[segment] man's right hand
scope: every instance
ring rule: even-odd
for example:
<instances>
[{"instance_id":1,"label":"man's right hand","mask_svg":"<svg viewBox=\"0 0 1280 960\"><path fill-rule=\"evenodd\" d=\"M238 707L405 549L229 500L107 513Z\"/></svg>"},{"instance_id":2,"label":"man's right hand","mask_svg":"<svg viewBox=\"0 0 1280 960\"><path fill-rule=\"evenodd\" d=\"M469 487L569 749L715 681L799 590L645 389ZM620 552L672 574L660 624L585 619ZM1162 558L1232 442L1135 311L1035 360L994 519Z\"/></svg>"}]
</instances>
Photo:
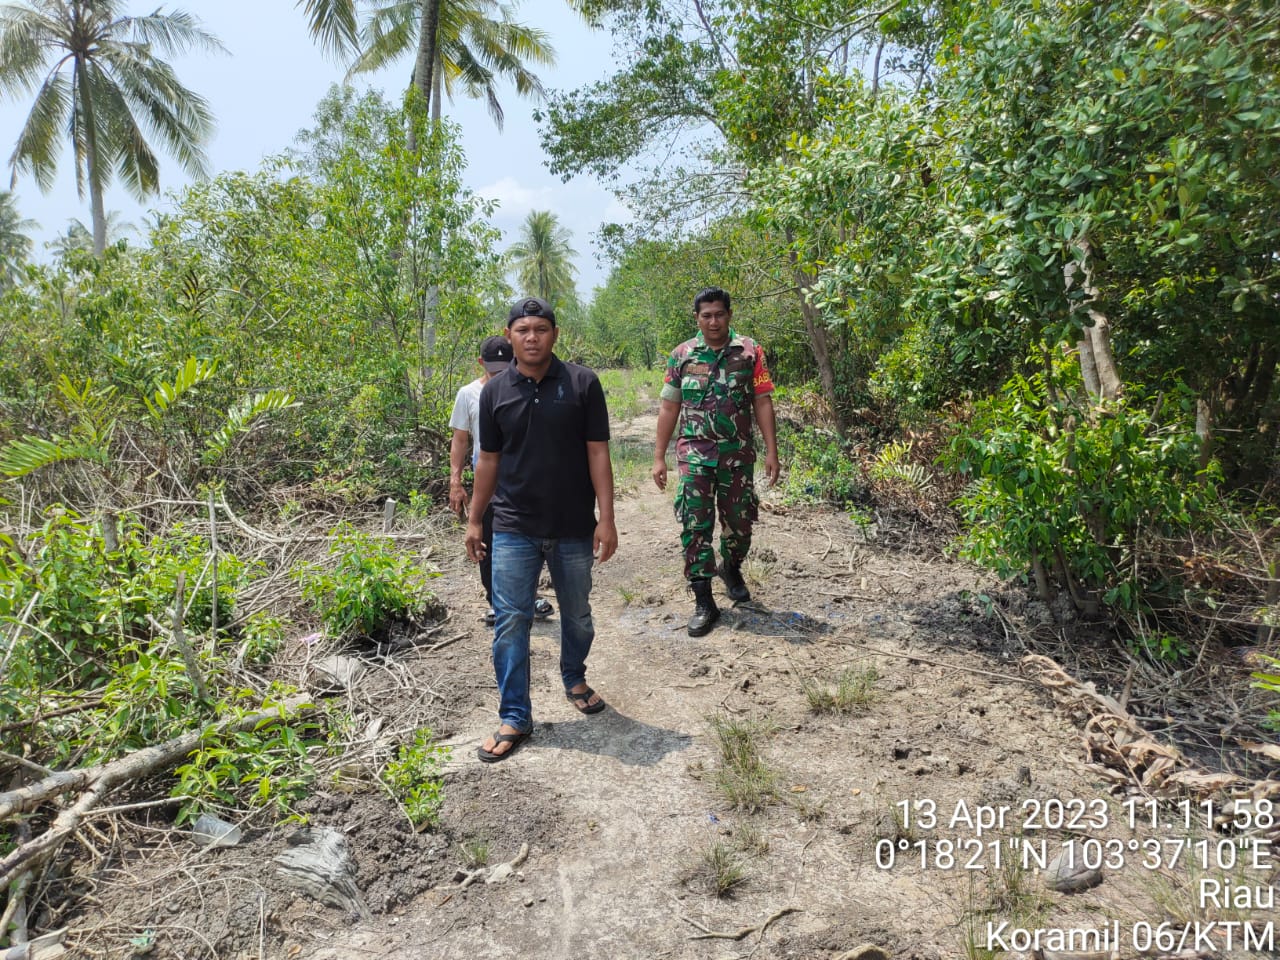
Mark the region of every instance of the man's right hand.
<instances>
[{"instance_id":1,"label":"man's right hand","mask_svg":"<svg viewBox=\"0 0 1280 960\"><path fill-rule=\"evenodd\" d=\"M483 540L483 532L481 518L474 516L468 521L465 542L468 558L474 562L480 562L486 554L487 548Z\"/></svg>"},{"instance_id":2,"label":"man's right hand","mask_svg":"<svg viewBox=\"0 0 1280 960\"><path fill-rule=\"evenodd\" d=\"M665 490L667 479L667 467L665 458L661 459L655 458L652 469L652 477L656 485L659 490Z\"/></svg>"}]
</instances>

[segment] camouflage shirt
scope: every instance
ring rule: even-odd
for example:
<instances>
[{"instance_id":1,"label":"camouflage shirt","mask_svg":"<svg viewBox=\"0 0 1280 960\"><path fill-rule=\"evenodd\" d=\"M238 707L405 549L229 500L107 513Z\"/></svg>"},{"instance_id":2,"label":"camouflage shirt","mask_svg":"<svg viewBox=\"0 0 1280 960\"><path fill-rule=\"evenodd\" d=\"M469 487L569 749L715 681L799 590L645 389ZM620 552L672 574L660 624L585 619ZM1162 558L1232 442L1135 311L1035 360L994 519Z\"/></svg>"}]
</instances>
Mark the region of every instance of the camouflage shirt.
<instances>
[{"instance_id":1,"label":"camouflage shirt","mask_svg":"<svg viewBox=\"0 0 1280 960\"><path fill-rule=\"evenodd\" d=\"M774 388L766 364L763 348L750 338L738 336L730 329L728 343L718 351L708 347L702 333L678 346L669 357L661 398L682 404L676 447L677 459L694 464L716 465L723 458L733 458L744 463L754 463L754 446L752 440L753 397L772 392Z\"/></svg>"}]
</instances>

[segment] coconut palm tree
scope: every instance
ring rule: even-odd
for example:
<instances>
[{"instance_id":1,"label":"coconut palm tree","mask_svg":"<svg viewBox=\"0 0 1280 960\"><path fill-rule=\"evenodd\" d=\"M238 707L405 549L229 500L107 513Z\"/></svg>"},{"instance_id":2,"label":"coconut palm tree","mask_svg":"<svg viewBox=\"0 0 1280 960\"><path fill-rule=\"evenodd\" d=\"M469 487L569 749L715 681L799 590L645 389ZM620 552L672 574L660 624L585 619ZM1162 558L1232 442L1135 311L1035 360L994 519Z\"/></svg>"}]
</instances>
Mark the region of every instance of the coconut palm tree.
<instances>
[{"instance_id":1,"label":"coconut palm tree","mask_svg":"<svg viewBox=\"0 0 1280 960\"><path fill-rule=\"evenodd\" d=\"M207 102L179 82L171 66L159 57L180 54L193 47L221 50L221 44L184 11L132 17L119 14L120 0L29 0L0 7L0 92L36 95L10 159L13 175L30 172L45 192L53 186L61 136L69 135L73 148L77 187L81 197L89 191L95 254L106 248L106 224L103 194L114 173L139 200L159 189L158 159L147 138L159 139L189 175L204 176L208 165L203 149L214 124Z\"/></svg>"},{"instance_id":2,"label":"coconut palm tree","mask_svg":"<svg viewBox=\"0 0 1280 960\"><path fill-rule=\"evenodd\" d=\"M451 98L459 87L467 97L486 100L491 117L501 130L504 112L497 96L496 83L499 78L510 80L521 97L541 97L543 86L528 64L555 65L555 56L546 31L513 21L514 8L497 0L438 0L438 29L434 45L427 44L422 27L429 12L427 0L384 0L372 12L361 34L362 51L350 67L350 74L379 70L415 50L416 56L413 80L431 106L432 117L439 120L444 96ZM424 51L434 46L436 53L433 62L424 58Z\"/></svg>"},{"instance_id":3,"label":"coconut palm tree","mask_svg":"<svg viewBox=\"0 0 1280 960\"><path fill-rule=\"evenodd\" d=\"M7 191L0 191L0 290L14 286L21 279L21 268L29 257L33 244L28 232L39 227L35 220L23 219L17 208L15 195Z\"/></svg>"},{"instance_id":4,"label":"coconut palm tree","mask_svg":"<svg viewBox=\"0 0 1280 960\"><path fill-rule=\"evenodd\" d=\"M521 293L531 293L545 300L554 307L576 297L575 277L576 271L571 259L577 254L570 245L571 235L567 228L560 224L555 214L549 211L531 211L522 226L519 240L508 249L508 257L516 271Z\"/></svg>"},{"instance_id":5,"label":"coconut palm tree","mask_svg":"<svg viewBox=\"0 0 1280 960\"><path fill-rule=\"evenodd\" d=\"M358 50L358 30L356 4L355 0L300 0L295 6L302 6L308 18L308 28L311 35L327 53L340 60Z\"/></svg>"}]
</instances>

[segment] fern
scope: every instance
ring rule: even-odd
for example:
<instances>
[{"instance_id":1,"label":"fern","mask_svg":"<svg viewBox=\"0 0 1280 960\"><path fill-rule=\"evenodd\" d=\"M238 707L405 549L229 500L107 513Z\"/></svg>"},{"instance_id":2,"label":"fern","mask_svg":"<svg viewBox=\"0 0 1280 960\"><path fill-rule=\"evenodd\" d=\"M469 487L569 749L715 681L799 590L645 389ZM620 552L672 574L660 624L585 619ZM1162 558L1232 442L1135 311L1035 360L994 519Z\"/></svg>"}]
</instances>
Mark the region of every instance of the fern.
<instances>
[{"instance_id":1,"label":"fern","mask_svg":"<svg viewBox=\"0 0 1280 960\"><path fill-rule=\"evenodd\" d=\"M921 494L927 493L932 484L932 479L922 464L909 461L912 445L897 440L886 445L876 457L876 462L871 466L869 473L873 480L884 482L902 482Z\"/></svg>"},{"instance_id":2,"label":"fern","mask_svg":"<svg viewBox=\"0 0 1280 960\"><path fill-rule=\"evenodd\" d=\"M211 378L216 370L217 364L216 360L210 361L200 360L191 356L172 383L162 382L152 398L143 398L148 410L158 420L181 396L194 387Z\"/></svg>"},{"instance_id":3,"label":"fern","mask_svg":"<svg viewBox=\"0 0 1280 960\"><path fill-rule=\"evenodd\" d=\"M293 396L284 390L274 389L243 399L228 411L226 421L207 443L203 456L204 463L212 463L221 458L237 435L248 432L258 418L266 414L282 410L294 405Z\"/></svg>"}]
</instances>

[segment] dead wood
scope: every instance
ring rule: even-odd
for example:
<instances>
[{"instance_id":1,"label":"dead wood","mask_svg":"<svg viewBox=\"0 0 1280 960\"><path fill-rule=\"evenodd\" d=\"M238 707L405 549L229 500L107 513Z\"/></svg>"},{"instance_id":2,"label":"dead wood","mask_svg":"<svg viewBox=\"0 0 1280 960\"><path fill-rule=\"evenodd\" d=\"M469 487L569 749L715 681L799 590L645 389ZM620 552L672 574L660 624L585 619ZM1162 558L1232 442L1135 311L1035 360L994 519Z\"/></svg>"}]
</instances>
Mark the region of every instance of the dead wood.
<instances>
[{"instance_id":1,"label":"dead wood","mask_svg":"<svg viewBox=\"0 0 1280 960\"><path fill-rule=\"evenodd\" d=\"M288 848L275 858L278 873L316 900L368 919L371 914L355 881L355 871L348 853L345 837L335 829L325 827L301 831Z\"/></svg>"},{"instance_id":2,"label":"dead wood","mask_svg":"<svg viewBox=\"0 0 1280 960\"><path fill-rule=\"evenodd\" d=\"M0 887L7 885L18 873L52 854L106 795L125 782L144 776L177 762L199 746L204 737L249 730L266 721L278 719L309 704L311 697L296 697L272 709L221 721L162 743L141 749L111 762L90 767L58 772L26 786L0 794L0 822L30 811L49 799L73 791L82 791L75 803L62 809L44 833L19 846L0 861Z\"/></svg>"}]
</instances>

